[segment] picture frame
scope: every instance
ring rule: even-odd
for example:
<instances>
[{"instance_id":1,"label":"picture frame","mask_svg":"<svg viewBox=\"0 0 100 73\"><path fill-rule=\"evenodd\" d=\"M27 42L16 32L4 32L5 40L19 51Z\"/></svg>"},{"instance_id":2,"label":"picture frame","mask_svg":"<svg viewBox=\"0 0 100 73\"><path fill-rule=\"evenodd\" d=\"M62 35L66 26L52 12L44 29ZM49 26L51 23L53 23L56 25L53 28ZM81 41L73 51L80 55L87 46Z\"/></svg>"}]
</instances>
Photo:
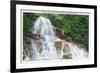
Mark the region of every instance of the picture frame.
<instances>
[{"instance_id":1,"label":"picture frame","mask_svg":"<svg viewBox=\"0 0 100 73\"><path fill-rule=\"evenodd\" d=\"M97 6L93 5L70 4L58 3L39 2L30 1L11 1L11 31L10 40L11 52L10 56L11 58L10 65L11 63L10 70L12 72L22 72L37 71L54 70L70 69L74 69L85 68L97 67ZM74 18L79 18L83 17L84 19L82 22L82 24L84 20L85 22L85 18L88 19L87 24L88 24L87 28L89 31L87 32L88 36L87 40L86 41L88 40L88 51L89 49L88 56L90 56L86 59L68 59L61 60L57 59L51 60L42 60L38 58L33 61L34 59L30 62L29 60L24 62L23 51L24 51L23 47L24 43L24 32L28 32L28 28L27 27L29 26L28 24L29 23L32 24L33 23L34 25L35 21L34 21L31 23L30 22L31 21L27 22L30 17L28 18L28 16L32 16L31 15L35 17L35 15L39 16L40 15L44 15L48 17L52 16L54 18L50 18L53 19L57 16L60 16L59 18L60 20L61 15L62 16L61 20L62 18L64 21L64 17L70 17L72 16L73 21L75 21ZM41 21L45 21L46 19L42 17L40 17ZM67 28L63 28L65 26L62 26L62 28L63 30ZM50 57L48 58L51 58L51 53L50 55L49 53ZM59 31L58 31L59 33L63 31ZM25 19L25 15L26 17L27 19ZM56 22L56 21L57 20L53 21ZM65 23L67 21L66 19ZM71 24L71 22L68 23ZM26 23L26 25L24 25L25 23ZM23 26L24 26L26 27L24 28ZM48 27L50 29L47 25L46 27ZM56 54L52 55L55 56L55 55ZM44 56L43 59L45 59ZM33 32L35 31L34 29ZM54 53L53 51L52 54ZM75 23L77 23L76 21ZM86 29L85 27L84 29ZM71 58L73 58L72 56ZM38 22L38 19L37 20ZM58 23L58 20L57 21ZM48 24L49 26L49 23ZM73 27L74 29L74 26ZM84 39L84 36L83 37ZM38 61L39 60L41 61Z\"/></svg>"}]
</instances>

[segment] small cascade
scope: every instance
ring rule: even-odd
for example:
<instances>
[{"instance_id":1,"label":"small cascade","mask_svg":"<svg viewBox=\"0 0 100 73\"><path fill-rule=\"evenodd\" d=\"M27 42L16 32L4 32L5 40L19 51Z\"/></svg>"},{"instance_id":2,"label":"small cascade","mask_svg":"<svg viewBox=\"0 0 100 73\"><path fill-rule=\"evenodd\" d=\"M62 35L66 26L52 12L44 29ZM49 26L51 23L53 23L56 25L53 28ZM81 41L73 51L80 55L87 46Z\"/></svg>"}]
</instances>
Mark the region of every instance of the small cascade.
<instances>
[{"instance_id":1,"label":"small cascade","mask_svg":"<svg viewBox=\"0 0 100 73\"><path fill-rule=\"evenodd\" d=\"M70 48L70 52L72 56L73 59L81 58L85 58L89 56L88 55L87 51L83 48L79 48L76 44L72 43L68 43L68 44Z\"/></svg>"}]
</instances>

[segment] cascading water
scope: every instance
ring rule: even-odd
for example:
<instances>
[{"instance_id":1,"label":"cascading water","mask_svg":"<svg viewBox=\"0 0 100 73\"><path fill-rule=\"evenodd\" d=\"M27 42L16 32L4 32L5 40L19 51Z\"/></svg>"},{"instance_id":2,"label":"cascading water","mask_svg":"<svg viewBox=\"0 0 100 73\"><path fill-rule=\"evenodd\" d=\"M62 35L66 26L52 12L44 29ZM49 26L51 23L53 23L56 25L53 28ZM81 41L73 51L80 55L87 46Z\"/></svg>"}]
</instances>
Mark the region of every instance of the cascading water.
<instances>
[{"instance_id":1,"label":"cascading water","mask_svg":"<svg viewBox=\"0 0 100 73\"><path fill-rule=\"evenodd\" d=\"M49 19L43 17L39 17L36 21L33 26L33 30L32 33L34 34L38 34L39 30L40 31L39 35L41 36L41 39L40 39L42 43L41 48L42 46L43 52L42 50L41 57L44 59L54 59L59 58L57 53L56 52L56 47L54 45L55 41L54 40L56 39L55 32Z\"/></svg>"},{"instance_id":2,"label":"cascading water","mask_svg":"<svg viewBox=\"0 0 100 73\"><path fill-rule=\"evenodd\" d=\"M88 55L87 51L83 48L79 48L76 44L72 43L68 43L70 48L70 52L72 56L73 59L80 58L84 58L88 57Z\"/></svg>"},{"instance_id":3,"label":"cascading water","mask_svg":"<svg viewBox=\"0 0 100 73\"><path fill-rule=\"evenodd\" d=\"M61 40L57 40L57 38L55 34L55 30L53 28L52 24L50 20L44 17L40 16L35 22L33 25L32 29L32 33L35 34L39 34L40 35L40 39L42 51L40 54L38 51L36 45L33 40L33 42L32 43L34 52L33 50L33 59L59 59L63 58L63 53L62 50L60 54L59 52L58 54L57 49L55 46L55 40L56 42L59 41L63 41L59 38ZM85 49L82 49L78 48L78 46L72 43L68 43L68 45L70 48L70 53L73 59L74 58L82 58L80 57L85 58L87 54L87 52L83 50Z\"/></svg>"}]
</instances>

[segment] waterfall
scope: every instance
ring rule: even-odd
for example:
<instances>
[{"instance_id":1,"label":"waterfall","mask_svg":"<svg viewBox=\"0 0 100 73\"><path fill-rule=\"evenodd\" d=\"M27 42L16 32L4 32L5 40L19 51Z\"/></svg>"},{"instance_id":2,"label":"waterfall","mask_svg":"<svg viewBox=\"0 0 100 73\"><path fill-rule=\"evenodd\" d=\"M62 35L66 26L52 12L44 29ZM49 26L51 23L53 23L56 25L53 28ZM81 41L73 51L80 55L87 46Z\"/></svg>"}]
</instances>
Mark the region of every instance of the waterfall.
<instances>
[{"instance_id":1,"label":"waterfall","mask_svg":"<svg viewBox=\"0 0 100 73\"><path fill-rule=\"evenodd\" d=\"M55 41L54 40L56 39L55 32L52 25L50 20L46 18L42 17L39 17L36 21L33 26L33 30L32 33L35 34L39 34L41 37L41 39L40 39L42 43L41 48L42 46L43 52L42 50L41 57L44 59L54 59L58 58L58 55L56 51L56 47L54 45Z\"/></svg>"},{"instance_id":2,"label":"waterfall","mask_svg":"<svg viewBox=\"0 0 100 73\"><path fill-rule=\"evenodd\" d=\"M41 16L38 18L37 19L34 23L32 28L32 32L33 34L37 34L41 37L39 39L41 43L42 52L40 54L37 48L36 44L32 39L32 43L33 47L32 45L33 49L33 57L31 58L36 59L62 59L63 57L63 55L67 55L70 54L72 58L72 59L77 58L83 58L87 57L87 53L88 54L84 49L85 48L78 48L78 46L72 43L68 43L68 45L70 50L69 54L68 52L63 53L62 49L61 51L60 49L60 53L58 53L57 48L55 46L55 42L61 42L63 41L59 38L57 38L55 33L56 33L54 29L53 28L52 24L50 20L44 17ZM66 49L66 47L62 48L65 49Z\"/></svg>"}]
</instances>

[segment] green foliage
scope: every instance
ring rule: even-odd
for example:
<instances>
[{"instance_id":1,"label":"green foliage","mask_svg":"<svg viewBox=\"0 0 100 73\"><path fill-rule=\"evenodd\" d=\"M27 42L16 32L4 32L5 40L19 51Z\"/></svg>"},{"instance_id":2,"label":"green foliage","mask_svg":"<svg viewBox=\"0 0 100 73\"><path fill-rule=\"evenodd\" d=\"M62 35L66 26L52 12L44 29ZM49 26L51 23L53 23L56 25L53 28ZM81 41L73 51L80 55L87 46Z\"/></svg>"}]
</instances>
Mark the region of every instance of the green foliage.
<instances>
[{"instance_id":1,"label":"green foliage","mask_svg":"<svg viewBox=\"0 0 100 73\"><path fill-rule=\"evenodd\" d=\"M64 30L64 33L67 40L67 37L71 37L73 41L83 43L86 47L87 49L88 47L88 36L89 26L88 28L89 24L89 16L87 15L71 15L65 14L67 15L63 14L46 14L32 13L23 13L23 32L26 33L31 33L32 32L32 28L33 24L38 17L41 16L45 17L49 19L50 19L51 23L52 21L53 26L55 26L56 27Z\"/></svg>"}]
</instances>

